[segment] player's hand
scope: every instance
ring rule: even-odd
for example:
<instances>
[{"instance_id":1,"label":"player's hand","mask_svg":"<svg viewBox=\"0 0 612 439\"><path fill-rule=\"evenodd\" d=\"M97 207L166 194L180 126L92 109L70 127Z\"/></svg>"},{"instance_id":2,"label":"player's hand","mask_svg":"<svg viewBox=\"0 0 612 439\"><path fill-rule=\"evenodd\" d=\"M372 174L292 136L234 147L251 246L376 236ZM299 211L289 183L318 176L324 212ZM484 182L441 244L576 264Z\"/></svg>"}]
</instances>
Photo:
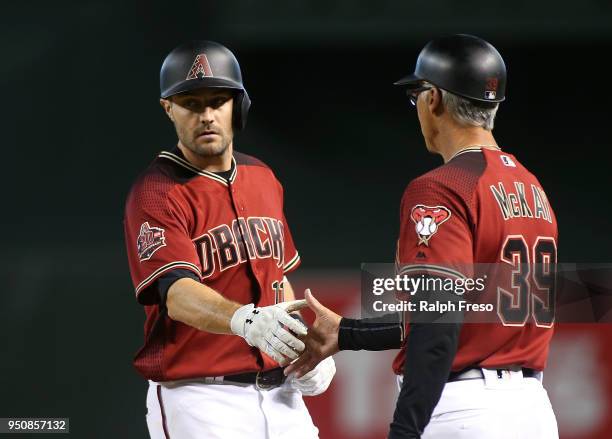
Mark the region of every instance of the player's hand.
<instances>
[{"instance_id":1,"label":"player's hand","mask_svg":"<svg viewBox=\"0 0 612 439\"><path fill-rule=\"evenodd\" d=\"M338 333L341 316L335 313L321 304L311 293L307 288L305 295L308 306L315 314L316 318L314 323L308 330L308 334L303 339L306 346L305 352L294 362L284 370L285 375L293 374L297 378L301 378L311 371L323 360L338 352Z\"/></svg>"},{"instance_id":2,"label":"player's hand","mask_svg":"<svg viewBox=\"0 0 612 439\"><path fill-rule=\"evenodd\" d=\"M294 335L305 336L308 329L299 321L291 317L289 313L303 308L307 305L305 300L296 300L256 309L253 304L246 305L235 311L230 323L232 332L244 338L249 345L256 347L271 357L281 365L285 365L290 361L298 358L299 353L305 349L304 343Z\"/></svg>"},{"instance_id":3,"label":"player's hand","mask_svg":"<svg viewBox=\"0 0 612 439\"><path fill-rule=\"evenodd\" d=\"M291 387L298 390L305 396L313 396L318 395L326 391L330 384L335 374L336 370L335 363L332 357L328 357L321 362L311 371L299 378L291 378L289 382Z\"/></svg>"}]
</instances>

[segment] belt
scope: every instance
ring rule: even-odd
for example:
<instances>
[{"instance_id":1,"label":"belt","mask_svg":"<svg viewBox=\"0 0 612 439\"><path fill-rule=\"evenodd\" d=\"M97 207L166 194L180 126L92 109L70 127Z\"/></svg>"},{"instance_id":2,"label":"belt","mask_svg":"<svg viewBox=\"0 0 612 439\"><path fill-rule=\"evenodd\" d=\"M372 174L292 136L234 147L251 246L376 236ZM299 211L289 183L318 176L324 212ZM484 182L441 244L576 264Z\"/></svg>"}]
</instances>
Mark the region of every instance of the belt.
<instances>
[{"instance_id":1,"label":"belt","mask_svg":"<svg viewBox=\"0 0 612 439\"><path fill-rule=\"evenodd\" d=\"M222 376L221 382L226 383L255 384L258 389L268 389L280 386L285 382L286 378L281 367L266 371L251 372L226 376Z\"/></svg>"},{"instance_id":2,"label":"belt","mask_svg":"<svg viewBox=\"0 0 612 439\"><path fill-rule=\"evenodd\" d=\"M447 382L452 382L468 380L479 379L484 379L484 375L481 368L475 367L469 367L461 371L455 372L450 372ZM527 378L531 378L536 376L537 371L533 369L529 368L522 368L523 377ZM512 369L491 369L497 371L498 377L501 378L504 371L510 370Z\"/></svg>"}]
</instances>

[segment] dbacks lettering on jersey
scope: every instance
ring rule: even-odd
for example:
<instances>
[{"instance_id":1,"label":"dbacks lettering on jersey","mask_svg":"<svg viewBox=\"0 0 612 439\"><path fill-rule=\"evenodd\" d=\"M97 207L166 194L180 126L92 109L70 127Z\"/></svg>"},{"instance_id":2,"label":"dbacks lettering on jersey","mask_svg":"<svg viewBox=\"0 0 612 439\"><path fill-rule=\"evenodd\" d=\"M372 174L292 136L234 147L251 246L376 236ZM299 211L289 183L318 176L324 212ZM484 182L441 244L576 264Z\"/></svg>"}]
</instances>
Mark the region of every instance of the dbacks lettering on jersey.
<instances>
[{"instance_id":1,"label":"dbacks lettering on jersey","mask_svg":"<svg viewBox=\"0 0 612 439\"><path fill-rule=\"evenodd\" d=\"M263 259L271 257L277 261L276 265L281 268L284 263L284 225L280 220L266 217L252 217L246 218L241 217L233 220L231 226L227 224L218 225L193 241L196 245L202 268L202 279L210 277L218 267L221 272L229 268L245 262L249 259Z\"/></svg>"},{"instance_id":2,"label":"dbacks lettering on jersey","mask_svg":"<svg viewBox=\"0 0 612 439\"><path fill-rule=\"evenodd\" d=\"M415 224L415 228L419 241L417 245L425 244L424 245L429 247L429 241L438 230L441 224L447 221L451 216L450 210L444 206L434 206L434 207L418 204L411 211L411 218Z\"/></svg>"}]
</instances>

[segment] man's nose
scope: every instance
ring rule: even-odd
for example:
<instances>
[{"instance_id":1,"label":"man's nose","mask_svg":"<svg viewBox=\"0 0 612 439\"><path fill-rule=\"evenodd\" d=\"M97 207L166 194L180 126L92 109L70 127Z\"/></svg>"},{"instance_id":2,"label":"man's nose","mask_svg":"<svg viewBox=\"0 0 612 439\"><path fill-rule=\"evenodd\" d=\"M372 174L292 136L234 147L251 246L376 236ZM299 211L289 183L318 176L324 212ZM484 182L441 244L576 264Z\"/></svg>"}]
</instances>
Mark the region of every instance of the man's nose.
<instances>
[{"instance_id":1,"label":"man's nose","mask_svg":"<svg viewBox=\"0 0 612 439\"><path fill-rule=\"evenodd\" d=\"M213 109L211 106L205 106L203 110L200 114L200 118L202 122L211 122L214 120L214 116Z\"/></svg>"}]
</instances>

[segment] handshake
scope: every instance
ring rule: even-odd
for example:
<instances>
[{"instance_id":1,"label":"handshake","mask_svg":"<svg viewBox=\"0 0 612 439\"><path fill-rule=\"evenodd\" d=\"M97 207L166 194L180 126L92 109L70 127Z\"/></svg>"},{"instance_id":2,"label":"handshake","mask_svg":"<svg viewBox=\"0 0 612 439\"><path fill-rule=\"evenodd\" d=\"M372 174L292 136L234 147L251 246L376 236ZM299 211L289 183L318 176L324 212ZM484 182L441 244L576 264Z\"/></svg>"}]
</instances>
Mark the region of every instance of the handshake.
<instances>
[{"instance_id":1,"label":"handshake","mask_svg":"<svg viewBox=\"0 0 612 439\"><path fill-rule=\"evenodd\" d=\"M338 351L338 330L341 317L319 303L307 289L304 300L296 300L256 309L252 303L237 309L231 320L231 329L233 333L244 338L249 345L256 347L276 361L282 366L286 366L284 373L291 378L291 386L308 396L318 395L327 389L335 373L335 364L331 356ZM290 313L304 308L308 307L315 313L316 319L312 327L308 329L302 322L292 317Z\"/></svg>"}]
</instances>

